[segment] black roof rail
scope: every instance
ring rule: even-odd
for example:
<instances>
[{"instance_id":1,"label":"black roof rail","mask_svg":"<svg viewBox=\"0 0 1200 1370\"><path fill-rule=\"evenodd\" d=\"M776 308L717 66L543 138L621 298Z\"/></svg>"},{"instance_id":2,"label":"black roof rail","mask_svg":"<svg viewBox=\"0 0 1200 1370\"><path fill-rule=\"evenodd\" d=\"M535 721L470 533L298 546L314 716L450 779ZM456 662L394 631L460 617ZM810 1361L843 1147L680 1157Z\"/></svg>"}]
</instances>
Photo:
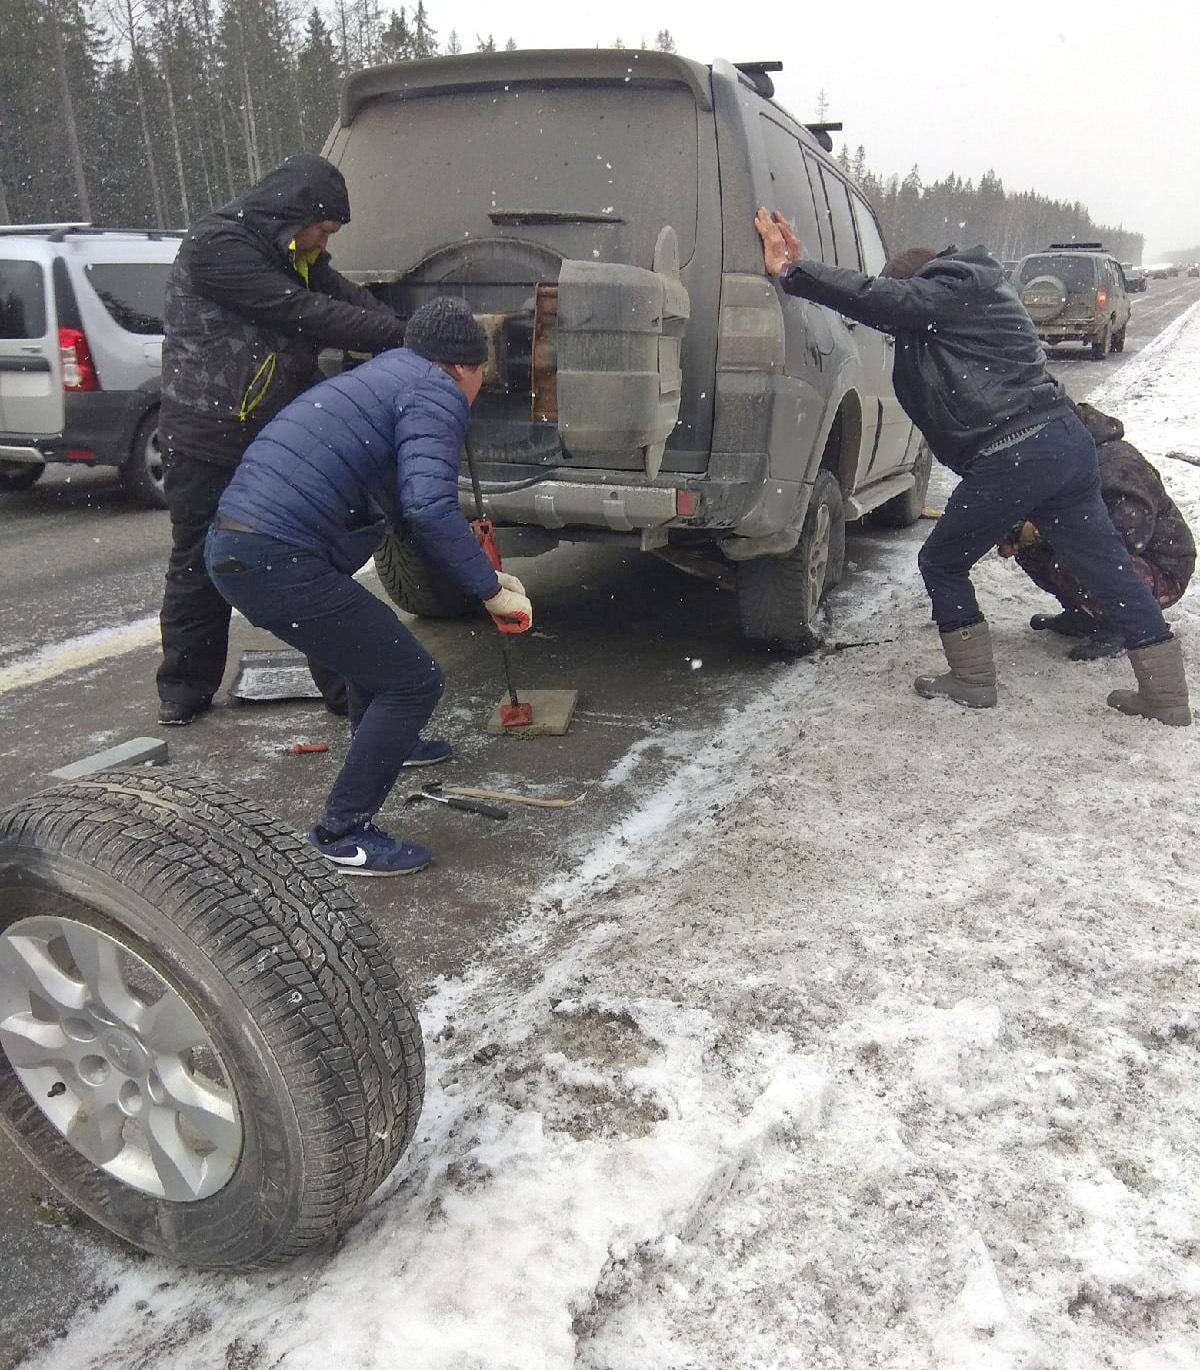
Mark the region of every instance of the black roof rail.
<instances>
[{"instance_id":1,"label":"black roof rail","mask_svg":"<svg viewBox=\"0 0 1200 1370\"><path fill-rule=\"evenodd\" d=\"M1051 243L1044 251L1066 250L1099 251L1103 252L1108 250L1100 242L1082 242L1076 241L1064 243Z\"/></svg>"},{"instance_id":2,"label":"black roof rail","mask_svg":"<svg viewBox=\"0 0 1200 1370\"><path fill-rule=\"evenodd\" d=\"M122 233L145 236L149 240L155 241L170 238L182 238L187 231L183 229L161 229L129 228L95 225L84 222L66 222L58 223L20 224L0 225L0 236L36 236L45 235L49 242L63 242L68 236L110 233Z\"/></svg>"},{"instance_id":3,"label":"black roof rail","mask_svg":"<svg viewBox=\"0 0 1200 1370\"><path fill-rule=\"evenodd\" d=\"M14 235L47 234L66 231L91 228L90 224L82 222L66 222L62 223L10 224L0 225L0 235Z\"/></svg>"}]
</instances>

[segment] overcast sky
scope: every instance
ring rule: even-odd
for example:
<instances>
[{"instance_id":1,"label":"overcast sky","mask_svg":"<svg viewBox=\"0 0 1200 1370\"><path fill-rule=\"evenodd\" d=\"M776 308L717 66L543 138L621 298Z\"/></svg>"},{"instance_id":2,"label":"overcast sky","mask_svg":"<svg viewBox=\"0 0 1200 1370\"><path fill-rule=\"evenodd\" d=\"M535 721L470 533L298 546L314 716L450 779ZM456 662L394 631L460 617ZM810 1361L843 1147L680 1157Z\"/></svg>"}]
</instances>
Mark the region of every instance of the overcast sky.
<instances>
[{"instance_id":1,"label":"overcast sky","mask_svg":"<svg viewBox=\"0 0 1200 1370\"><path fill-rule=\"evenodd\" d=\"M652 45L659 29L670 30L679 53L700 60L782 60L785 69L776 79L777 99L801 118L814 119L822 89L851 149L863 144L870 168L881 174L906 173L915 162L928 182L954 172L974 180L991 167L1011 191L1033 189L1054 199L1083 201L1096 221L1145 233L1147 261L1200 243L1200 11L1185 0L1144 0L1119 7L1103 0L1010 0L1002 5L916 6L847 0L815 6L612 1L601 5L532 0L505 8L478 0L425 0L440 45L453 27L468 52L481 34L524 47L609 46L618 38L627 46Z\"/></svg>"}]
</instances>

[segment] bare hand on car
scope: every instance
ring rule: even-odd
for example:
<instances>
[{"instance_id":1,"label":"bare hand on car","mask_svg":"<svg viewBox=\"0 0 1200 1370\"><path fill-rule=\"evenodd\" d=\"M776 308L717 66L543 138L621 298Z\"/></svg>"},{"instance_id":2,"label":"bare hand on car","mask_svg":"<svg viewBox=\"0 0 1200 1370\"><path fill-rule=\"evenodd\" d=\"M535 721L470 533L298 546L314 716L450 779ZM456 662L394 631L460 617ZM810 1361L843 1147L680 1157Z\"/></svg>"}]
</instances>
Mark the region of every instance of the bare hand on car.
<instances>
[{"instance_id":1,"label":"bare hand on car","mask_svg":"<svg viewBox=\"0 0 1200 1370\"><path fill-rule=\"evenodd\" d=\"M765 268L770 276L778 276L785 265L802 257L801 245L789 221L777 211L768 212L765 207L761 207L756 214L755 225L763 244Z\"/></svg>"}]
</instances>

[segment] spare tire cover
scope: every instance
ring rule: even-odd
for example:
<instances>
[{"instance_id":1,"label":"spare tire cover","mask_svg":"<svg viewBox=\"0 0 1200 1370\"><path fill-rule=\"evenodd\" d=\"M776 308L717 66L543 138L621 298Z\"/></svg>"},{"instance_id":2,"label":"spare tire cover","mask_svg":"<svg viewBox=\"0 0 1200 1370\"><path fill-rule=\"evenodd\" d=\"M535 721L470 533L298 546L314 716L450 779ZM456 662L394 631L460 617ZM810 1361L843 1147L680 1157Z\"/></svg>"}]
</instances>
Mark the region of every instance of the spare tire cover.
<instances>
[{"instance_id":1,"label":"spare tire cover","mask_svg":"<svg viewBox=\"0 0 1200 1370\"><path fill-rule=\"evenodd\" d=\"M1049 275L1042 275L1034 278L1022 287L1021 294L1022 303L1032 319L1036 322L1047 322L1055 318L1066 306L1068 295L1065 285L1060 278Z\"/></svg>"}]
</instances>

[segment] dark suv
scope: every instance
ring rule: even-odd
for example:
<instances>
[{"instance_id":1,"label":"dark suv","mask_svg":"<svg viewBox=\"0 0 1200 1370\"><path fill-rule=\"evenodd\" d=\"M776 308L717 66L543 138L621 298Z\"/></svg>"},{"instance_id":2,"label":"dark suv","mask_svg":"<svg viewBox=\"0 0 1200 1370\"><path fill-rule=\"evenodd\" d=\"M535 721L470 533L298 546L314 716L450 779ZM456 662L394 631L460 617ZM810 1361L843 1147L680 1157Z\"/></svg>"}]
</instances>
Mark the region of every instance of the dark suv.
<instances>
[{"instance_id":1,"label":"dark suv","mask_svg":"<svg viewBox=\"0 0 1200 1370\"><path fill-rule=\"evenodd\" d=\"M743 632L751 641L808 647L819 600L842 576L845 521L871 513L880 524L908 524L923 511L931 457L893 395L891 338L780 292L766 274L753 218L760 203L787 213L812 256L877 274L886 257L873 211L831 157L828 129L804 125L773 101L768 64L703 64L662 52L589 49L484 53L426 59L357 72L343 88L340 120L323 149L351 184L355 216L337 237L337 266L405 314L439 292L461 295L486 321L493 353L468 434L488 512L506 549L530 555L571 539L635 546L736 588ZM470 609L402 537L377 558L385 586L404 608L434 616ZM461 507L473 512L471 484L463 467Z\"/></svg>"},{"instance_id":2,"label":"dark suv","mask_svg":"<svg viewBox=\"0 0 1200 1370\"><path fill-rule=\"evenodd\" d=\"M1093 359L1103 359L1109 351L1122 352L1131 308L1128 288L1120 263L1098 243L1052 244L1043 252L1023 257L1011 277L1042 340L1052 346L1067 341L1077 341L1090 346Z\"/></svg>"},{"instance_id":3,"label":"dark suv","mask_svg":"<svg viewBox=\"0 0 1200 1370\"><path fill-rule=\"evenodd\" d=\"M86 224L0 227L0 492L32 487L49 462L117 466L126 487L149 505L163 508L162 463L157 434L165 281L183 234L99 229Z\"/></svg>"}]
</instances>

